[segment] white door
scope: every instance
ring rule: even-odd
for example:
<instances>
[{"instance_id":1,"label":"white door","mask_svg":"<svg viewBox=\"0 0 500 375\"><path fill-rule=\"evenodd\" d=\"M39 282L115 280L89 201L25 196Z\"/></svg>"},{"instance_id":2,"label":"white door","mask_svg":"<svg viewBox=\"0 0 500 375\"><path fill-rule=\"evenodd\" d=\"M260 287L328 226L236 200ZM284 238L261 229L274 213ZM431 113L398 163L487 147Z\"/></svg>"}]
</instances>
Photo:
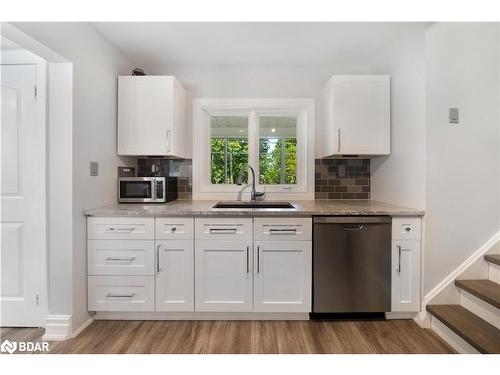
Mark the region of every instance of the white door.
<instances>
[{"instance_id":1,"label":"white door","mask_svg":"<svg viewBox=\"0 0 500 375\"><path fill-rule=\"evenodd\" d=\"M310 241L264 241L255 243L254 268L254 311L259 312L311 312L312 249Z\"/></svg>"},{"instance_id":2,"label":"white door","mask_svg":"<svg viewBox=\"0 0 500 375\"><path fill-rule=\"evenodd\" d=\"M412 240L403 240L401 241L393 241L392 248L392 311L397 312L415 312L420 311L420 241Z\"/></svg>"},{"instance_id":3,"label":"white door","mask_svg":"<svg viewBox=\"0 0 500 375\"><path fill-rule=\"evenodd\" d=\"M167 241L156 241L157 256L156 297L156 311L194 311L194 248L193 241Z\"/></svg>"},{"instance_id":4,"label":"white door","mask_svg":"<svg viewBox=\"0 0 500 375\"><path fill-rule=\"evenodd\" d=\"M39 299L41 288L41 273L43 248L45 239L43 210L45 199L43 195L44 168L43 144L44 130L37 121L37 111L35 94L36 64L16 65L2 65L1 70L1 242L1 284L0 288L1 326L38 326L41 322L41 310Z\"/></svg>"},{"instance_id":5,"label":"white door","mask_svg":"<svg viewBox=\"0 0 500 375\"><path fill-rule=\"evenodd\" d=\"M241 312L252 312L252 241L196 241L195 248L195 266L196 272L195 281L196 311Z\"/></svg>"}]
</instances>

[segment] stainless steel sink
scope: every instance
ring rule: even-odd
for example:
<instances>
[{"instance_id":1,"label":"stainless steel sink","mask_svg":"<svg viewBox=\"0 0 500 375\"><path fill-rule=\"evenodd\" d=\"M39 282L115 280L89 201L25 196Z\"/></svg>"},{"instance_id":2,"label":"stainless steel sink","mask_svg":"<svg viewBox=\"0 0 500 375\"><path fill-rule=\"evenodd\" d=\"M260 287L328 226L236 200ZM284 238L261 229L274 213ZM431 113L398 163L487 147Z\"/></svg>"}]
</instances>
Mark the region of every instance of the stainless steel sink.
<instances>
[{"instance_id":1,"label":"stainless steel sink","mask_svg":"<svg viewBox=\"0 0 500 375\"><path fill-rule=\"evenodd\" d=\"M282 201L259 201L255 202L241 201L226 201L224 202L219 202L212 207L215 208L260 208L265 209L263 208L272 209L296 209L291 203Z\"/></svg>"}]
</instances>

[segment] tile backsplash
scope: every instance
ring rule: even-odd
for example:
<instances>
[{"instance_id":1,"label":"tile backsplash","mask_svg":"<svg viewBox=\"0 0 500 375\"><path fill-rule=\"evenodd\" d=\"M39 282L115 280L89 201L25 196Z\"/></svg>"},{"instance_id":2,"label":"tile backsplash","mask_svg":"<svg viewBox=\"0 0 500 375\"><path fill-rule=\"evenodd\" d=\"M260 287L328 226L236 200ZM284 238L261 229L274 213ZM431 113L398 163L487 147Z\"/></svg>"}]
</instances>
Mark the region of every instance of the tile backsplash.
<instances>
[{"instance_id":1,"label":"tile backsplash","mask_svg":"<svg viewBox=\"0 0 500 375\"><path fill-rule=\"evenodd\" d=\"M178 199L192 199L192 159L175 159L153 158L137 158L137 175L142 177L149 176L163 176L178 177ZM151 167L156 164L159 168L158 173L152 173Z\"/></svg>"},{"instance_id":2,"label":"tile backsplash","mask_svg":"<svg viewBox=\"0 0 500 375\"><path fill-rule=\"evenodd\" d=\"M315 199L370 199L371 190L370 175L370 159L315 159Z\"/></svg>"},{"instance_id":3,"label":"tile backsplash","mask_svg":"<svg viewBox=\"0 0 500 375\"><path fill-rule=\"evenodd\" d=\"M315 159L315 199L370 199L371 190L370 175L370 159ZM137 176L149 176L153 175L178 177L178 193L179 199L192 199L192 160L188 159L141 158L137 158ZM151 165L156 165L160 168L156 174L152 174L151 169Z\"/></svg>"}]
</instances>

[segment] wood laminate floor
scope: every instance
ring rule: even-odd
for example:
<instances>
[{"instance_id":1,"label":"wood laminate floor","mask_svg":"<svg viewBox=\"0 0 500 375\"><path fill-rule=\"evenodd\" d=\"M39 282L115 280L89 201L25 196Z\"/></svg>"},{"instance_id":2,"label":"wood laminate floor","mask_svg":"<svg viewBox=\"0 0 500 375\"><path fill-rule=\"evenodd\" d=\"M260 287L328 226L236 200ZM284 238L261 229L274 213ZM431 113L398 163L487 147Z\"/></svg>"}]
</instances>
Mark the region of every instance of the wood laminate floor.
<instances>
[{"instance_id":1,"label":"wood laminate floor","mask_svg":"<svg viewBox=\"0 0 500 375\"><path fill-rule=\"evenodd\" d=\"M378 321L95 321L77 337L63 342L50 342L50 353L97 354L111 353L220 354L292 354L355 353L454 353L452 349L431 331L422 329L412 320ZM0 332L1 340L21 341L25 340L40 341L43 329L11 328L2 328Z\"/></svg>"}]
</instances>

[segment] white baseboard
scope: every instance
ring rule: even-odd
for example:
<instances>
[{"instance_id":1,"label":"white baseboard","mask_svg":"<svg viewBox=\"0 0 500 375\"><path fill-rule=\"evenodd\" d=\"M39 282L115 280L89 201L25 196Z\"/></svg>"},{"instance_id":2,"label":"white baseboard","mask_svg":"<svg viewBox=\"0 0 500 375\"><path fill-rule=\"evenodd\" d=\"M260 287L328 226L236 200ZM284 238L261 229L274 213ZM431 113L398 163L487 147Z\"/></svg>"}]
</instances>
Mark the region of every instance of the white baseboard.
<instances>
[{"instance_id":1,"label":"white baseboard","mask_svg":"<svg viewBox=\"0 0 500 375\"><path fill-rule=\"evenodd\" d=\"M496 244L500 241L500 231L496 233L478 248L474 253L455 269L429 292L423 298L421 311L414 320L423 328L429 328L430 324L429 314L426 310L426 306L441 292L446 288L454 283L455 279L476 261L482 257Z\"/></svg>"},{"instance_id":2,"label":"white baseboard","mask_svg":"<svg viewBox=\"0 0 500 375\"><path fill-rule=\"evenodd\" d=\"M416 312L387 312L386 311L385 316L387 320L406 319L414 319L418 313Z\"/></svg>"},{"instance_id":3,"label":"white baseboard","mask_svg":"<svg viewBox=\"0 0 500 375\"><path fill-rule=\"evenodd\" d=\"M71 315L48 315L46 320L45 327L45 333L41 340L45 341L63 341L71 337L72 325L72 319Z\"/></svg>"},{"instance_id":4,"label":"white baseboard","mask_svg":"<svg viewBox=\"0 0 500 375\"><path fill-rule=\"evenodd\" d=\"M431 316L431 329L447 343L460 354L479 354L479 351L477 350L451 330L449 328L436 318Z\"/></svg>"},{"instance_id":5,"label":"white baseboard","mask_svg":"<svg viewBox=\"0 0 500 375\"><path fill-rule=\"evenodd\" d=\"M92 317L96 320L309 320L309 313L238 313L206 312L98 312Z\"/></svg>"},{"instance_id":6,"label":"white baseboard","mask_svg":"<svg viewBox=\"0 0 500 375\"><path fill-rule=\"evenodd\" d=\"M73 338L77 336L89 326L94 320L94 319L95 318L91 317L85 322L77 329L71 334L71 338Z\"/></svg>"}]
</instances>

